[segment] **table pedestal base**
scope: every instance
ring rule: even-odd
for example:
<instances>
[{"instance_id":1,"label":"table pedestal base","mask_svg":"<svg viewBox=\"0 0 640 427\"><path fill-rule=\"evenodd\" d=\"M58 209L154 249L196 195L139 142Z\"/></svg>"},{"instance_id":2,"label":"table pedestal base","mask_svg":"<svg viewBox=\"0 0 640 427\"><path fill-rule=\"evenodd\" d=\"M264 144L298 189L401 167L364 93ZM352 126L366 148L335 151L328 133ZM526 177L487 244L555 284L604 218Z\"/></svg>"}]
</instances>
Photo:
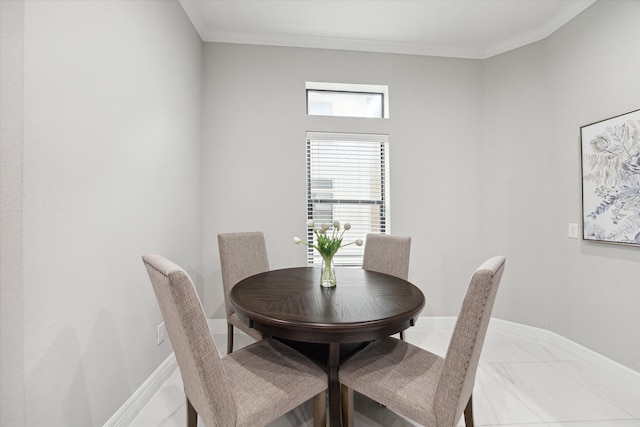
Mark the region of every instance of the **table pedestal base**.
<instances>
[{"instance_id":1,"label":"table pedestal base","mask_svg":"<svg viewBox=\"0 0 640 427\"><path fill-rule=\"evenodd\" d=\"M340 363L356 352L364 348L369 342L359 343L332 343L328 344L318 343L310 343L294 341L278 338L274 338L293 348L303 354L316 363L326 371L328 375L328 388L330 415L329 417L331 426L339 426L342 424L341 405L341 387L338 378L338 371Z\"/></svg>"}]
</instances>

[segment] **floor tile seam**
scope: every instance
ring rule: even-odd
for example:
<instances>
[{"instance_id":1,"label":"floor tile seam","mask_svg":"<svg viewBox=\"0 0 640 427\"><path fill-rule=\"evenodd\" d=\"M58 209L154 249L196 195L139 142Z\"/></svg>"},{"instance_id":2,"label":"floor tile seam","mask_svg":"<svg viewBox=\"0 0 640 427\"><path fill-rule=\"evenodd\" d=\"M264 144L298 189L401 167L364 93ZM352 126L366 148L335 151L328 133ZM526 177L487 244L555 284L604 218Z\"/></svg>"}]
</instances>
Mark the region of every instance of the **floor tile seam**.
<instances>
[{"instance_id":1,"label":"floor tile seam","mask_svg":"<svg viewBox=\"0 0 640 427\"><path fill-rule=\"evenodd\" d=\"M580 419L575 418L569 419L555 419L552 421L542 421L547 425L552 425L569 423L570 425L581 426L585 424L596 423L601 423L608 422L606 423L634 421L639 420L633 417L628 418L606 418L588 419L590 418ZM528 423L522 423L526 425Z\"/></svg>"},{"instance_id":2,"label":"floor tile seam","mask_svg":"<svg viewBox=\"0 0 640 427\"><path fill-rule=\"evenodd\" d=\"M607 422L618 422L635 421L640 420L632 416L629 418L612 418L590 419L583 419L561 420L556 420L547 422L547 424L568 423L584 423Z\"/></svg>"},{"instance_id":3,"label":"floor tile seam","mask_svg":"<svg viewBox=\"0 0 640 427\"><path fill-rule=\"evenodd\" d=\"M530 331L524 331L514 328L513 326L507 329L501 329L502 326L496 326L494 333L497 335L511 339L520 339L541 347L549 352L549 356L553 358L553 360L542 359L528 349L517 344L513 344L521 350L537 360L545 362L548 361L573 361L578 359L560 348L551 341L546 330L542 330L543 332L528 333ZM556 352L561 352L563 357L558 358ZM553 350L553 354L547 350Z\"/></svg>"},{"instance_id":4,"label":"floor tile seam","mask_svg":"<svg viewBox=\"0 0 640 427\"><path fill-rule=\"evenodd\" d=\"M559 420L549 421L549 423L568 422L582 423L589 422L601 422L610 421L608 422L615 421L615 422L622 421L633 421L640 420L622 409L618 407L620 409L628 416L617 418L613 418L591 419L581 419L563 420Z\"/></svg>"},{"instance_id":5,"label":"floor tile seam","mask_svg":"<svg viewBox=\"0 0 640 427\"><path fill-rule=\"evenodd\" d=\"M566 355L569 359L561 358L557 360L572 361L579 361L584 362L598 369L603 369L622 378L627 382L634 385L640 385L640 372L637 371L605 356L553 331L505 320L492 318L492 325L495 330L513 336L535 341L542 344L559 351Z\"/></svg>"},{"instance_id":6,"label":"floor tile seam","mask_svg":"<svg viewBox=\"0 0 640 427\"><path fill-rule=\"evenodd\" d=\"M596 395L630 416L634 420L635 416L627 411L625 407L620 405L620 404L606 394L602 392L600 388L598 387L591 388L571 376L566 374L563 370L558 367L557 364L562 363L584 363L579 361L573 362L563 362L551 363L550 367L562 375L588 392L592 392Z\"/></svg>"},{"instance_id":7,"label":"floor tile seam","mask_svg":"<svg viewBox=\"0 0 640 427\"><path fill-rule=\"evenodd\" d=\"M507 364L512 365L516 365L520 364L524 365L529 364L544 364L561 363L565 363L567 362L559 361L537 361L533 360L531 361L494 361L480 362L480 366L487 365Z\"/></svg>"},{"instance_id":8,"label":"floor tile seam","mask_svg":"<svg viewBox=\"0 0 640 427\"><path fill-rule=\"evenodd\" d=\"M553 367L555 371L562 373L562 375L578 385L583 393L595 393L597 397L614 407L629 417L600 419L578 419L564 420L560 419L546 420L540 412L540 407L537 406L535 401L526 398L526 394L522 393L522 389L514 384L506 387L501 386L501 381L489 374L490 379L495 382L503 389L511 394L513 398L517 400L522 405L538 419L540 423L544 423L575 422L610 421L608 420L618 421L635 420L635 417L623 408L613 402L609 399L597 393L565 374L557 368ZM495 364L504 365L521 365L541 363L545 364L564 363L559 361L557 362L499 362ZM532 423L521 423L526 425Z\"/></svg>"},{"instance_id":9,"label":"floor tile seam","mask_svg":"<svg viewBox=\"0 0 640 427\"><path fill-rule=\"evenodd\" d=\"M511 397L517 401L538 420L534 422L510 423L506 423L508 426L520 424L538 424L542 426L546 426L548 422L543 420L539 412L539 407L534 405L533 408L530 403L535 403L528 399L526 394L522 393L521 387L512 383L505 386L496 370L497 377L487 373L489 380L495 383L496 387L510 394ZM539 362L524 362L527 363L541 363ZM510 363L497 363L503 365ZM492 426L495 424L488 424ZM496 424L499 426L503 424Z\"/></svg>"},{"instance_id":10,"label":"floor tile seam","mask_svg":"<svg viewBox=\"0 0 640 427\"><path fill-rule=\"evenodd\" d=\"M532 342L533 342L543 348L549 355L554 360L546 360L540 359L537 355L525 348L522 348L523 351L529 354L533 357L545 362L568 361L573 361L578 359L571 356L571 355L560 349L552 343L539 341L536 341L532 339L527 339ZM558 351L562 353L564 357L559 358L557 355Z\"/></svg>"},{"instance_id":11,"label":"floor tile seam","mask_svg":"<svg viewBox=\"0 0 640 427\"><path fill-rule=\"evenodd\" d=\"M541 421L539 422L514 422L502 424L475 424L476 426L483 427L500 427L504 426L507 427L528 426L526 427L533 426L549 426L550 424L546 422Z\"/></svg>"},{"instance_id":12,"label":"floor tile seam","mask_svg":"<svg viewBox=\"0 0 640 427\"><path fill-rule=\"evenodd\" d=\"M633 419L636 419L634 415L630 413L625 408L605 394L601 393L599 389L592 389L579 381L568 375L556 366L562 363L568 363L565 361L543 362L517 362L495 362L494 365L522 365L540 363L547 364L555 371L571 382L577 385L585 393L593 393L599 398L605 401ZM518 394L514 392L514 396L528 409L537 416L537 413L533 410L524 402L518 398ZM575 361L575 363L580 363L580 361ZM579 421L586 421L584 420L576 420Z\"/></svg>"}]
</instances>

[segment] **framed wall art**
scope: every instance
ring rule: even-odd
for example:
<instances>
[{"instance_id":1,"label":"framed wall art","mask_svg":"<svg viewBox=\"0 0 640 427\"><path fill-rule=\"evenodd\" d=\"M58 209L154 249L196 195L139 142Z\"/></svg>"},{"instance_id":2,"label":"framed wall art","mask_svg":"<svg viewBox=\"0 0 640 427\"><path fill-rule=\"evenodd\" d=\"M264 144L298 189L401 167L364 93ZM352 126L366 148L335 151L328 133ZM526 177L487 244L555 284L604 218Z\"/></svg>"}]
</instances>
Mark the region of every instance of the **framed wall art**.
<instances>
[{"instance_id":1,"label":"framed wall art","mask_svg":"<svg viewBox=\"0 0 640 427\"><path fill-rule=\"evenodd\" d=\"M581 127L581 155L583 240L640 246L640 109Z\"/></svg>"}]
</instances>

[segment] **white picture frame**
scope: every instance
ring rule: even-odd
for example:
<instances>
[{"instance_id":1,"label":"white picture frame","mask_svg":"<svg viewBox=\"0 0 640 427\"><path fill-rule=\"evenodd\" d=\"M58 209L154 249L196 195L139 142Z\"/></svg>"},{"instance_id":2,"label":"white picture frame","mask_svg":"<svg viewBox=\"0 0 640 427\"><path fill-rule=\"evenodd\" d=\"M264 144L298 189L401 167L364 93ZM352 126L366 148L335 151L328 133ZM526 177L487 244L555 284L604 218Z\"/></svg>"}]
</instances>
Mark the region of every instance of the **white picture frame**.
<instances>
[{"instance_id":1,"label":"white picture frame","mask_svg":"<svg viewBox=\"0 0 640 427\"><path fill-rule=\"evenodd\" d=\"M583 231L583 240L601 242L640 246L640 109L580 127L581 141L582 209Z\"/></svg>"}]
</instances>

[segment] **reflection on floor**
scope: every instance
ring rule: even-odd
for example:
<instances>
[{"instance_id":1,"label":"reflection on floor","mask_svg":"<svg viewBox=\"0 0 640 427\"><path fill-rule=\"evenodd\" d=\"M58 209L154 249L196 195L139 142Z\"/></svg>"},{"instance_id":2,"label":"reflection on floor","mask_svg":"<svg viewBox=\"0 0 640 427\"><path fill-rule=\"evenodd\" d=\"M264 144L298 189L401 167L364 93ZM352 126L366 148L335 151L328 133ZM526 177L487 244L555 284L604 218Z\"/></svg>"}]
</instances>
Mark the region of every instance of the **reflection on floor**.
<instances>
[{"instance_id":1,"label":"reflection on floor","mask_svg":"<svg viewBox=\"0 0 640 427\"><path fill-rule=\"evenodd\" d=\"M475 424L479 426L541 427L640 427L640 388L617 380L549 345L494 330L490 326L477 375L474 396ZM177 369L130 425L130 427L182 427L186 425L185 402L180 375ZM355 394L355 426L409 427L417 425L362 396ZM407 331L407 341L441 355L445 354L452 329L448 326L420 330L413 328ZM312 409L310 401L272 423L270 427L312 426ZM251 338L236 331L236 349L253 342ZM214 340L219 351L226 352L226 335L214 334ZM461 419L457 426L465 426Z\"/></svg>"}]
</instances>

